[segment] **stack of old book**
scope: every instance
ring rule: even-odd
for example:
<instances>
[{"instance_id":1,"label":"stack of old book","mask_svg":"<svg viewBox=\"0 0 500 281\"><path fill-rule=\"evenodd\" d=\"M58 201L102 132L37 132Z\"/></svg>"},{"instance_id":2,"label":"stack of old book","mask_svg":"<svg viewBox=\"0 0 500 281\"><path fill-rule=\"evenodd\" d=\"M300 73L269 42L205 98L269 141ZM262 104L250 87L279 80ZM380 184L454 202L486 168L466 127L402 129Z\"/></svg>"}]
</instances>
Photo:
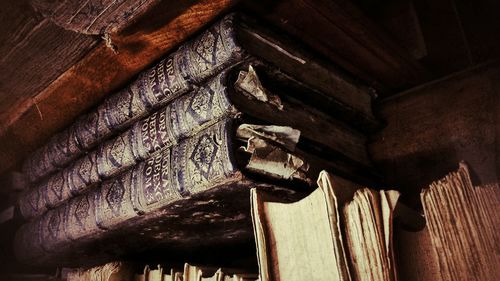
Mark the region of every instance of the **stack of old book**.
<instances>
[{"instance_id":1,"label":"stack of old book","mask_svg":"<svg viewBox=\"0 0 500 281\"><path fill-rule=\"evenodd\" d=\"M28 220L16 234L15 251L20 260L31 264L64 266L99 263L151 249L220 245L253 238L249 196L251 186L263 190L272 190L283 198L293 197L297 191L309 187L323 168L358 182L369 183L375 176L366 149L366 135L379 126L371 111L372 97L368 88L355 83L339 70L308 53L294 42L261 27L250 19L233 14L227 16L184 44L153 67L143 72L125 88L109 96L95 109L82 116L69 127L52 138L25 161L23 170L31 185L19 200L20 212Z\"/></svg>"}]
</instances>

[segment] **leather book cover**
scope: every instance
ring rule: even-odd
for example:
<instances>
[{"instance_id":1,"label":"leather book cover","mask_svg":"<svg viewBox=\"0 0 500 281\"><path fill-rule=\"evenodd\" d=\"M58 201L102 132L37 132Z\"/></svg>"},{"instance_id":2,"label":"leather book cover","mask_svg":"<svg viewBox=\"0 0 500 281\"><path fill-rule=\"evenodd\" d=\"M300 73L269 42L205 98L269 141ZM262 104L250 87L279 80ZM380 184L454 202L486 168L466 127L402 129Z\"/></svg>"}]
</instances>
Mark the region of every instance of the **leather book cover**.
<instances>
[{"instance_id":1,"label":"leather book cover","mask_svg":"<svg viewBox=\"0 0 500 281\"><path fill-rule=\"evenodd\" d=\"M22 260L36 260L45 255L49 258L53 254L60 254L88 241L94 241L109 232L120 231L130 225L127 221L155 211L171 203L187 198L196 194L241 178L232 154L232 119L224 119L194 136L182 141L176 146L164 150L154 155L131 170L103 183L98 187L82 195L75 197L58 207L49 211L23 226L16 235L15 249L18 257Z\"/></svg>"},{"instance_id":2,"label":"leather book cover","mask_svg":"<svg viewBox=\"0 0 500 281\"><path fill-rule=\"evenodd\" d=\"M201 84L207 79L223 69L240 61L244 56L241 48L236 45L234 34L233 15L229 15L221 20L192 40L187 42L178 49L150 69L140 74L138 78L126 87L105 99L103 103L94 110L83 116L68 128L50 139L48 143L39 149L23 163L23 171L31 182L37 181L63 167L105 139L131 125L131 124L181 95L186 93Z\"/></svg>"},{"instance_id":3,"label":"leather book cover","mask_svg":"<svg viewBox=\"0 0 500 281\"><path fill-rule=\"evenodd\" d=\"M234 116L237 111L229 100L224 82L227 72L223 71L200 88L178 98L160 110L134 124L131 128L120 135L101 144L93 151L85 155L66 168L51 176L43 182L34 186L20 197L19 202L22 215L26 218L32 218L41 214L48 209L54 208L70 198L86 192L100 182L108 179L128 169L157 152L177 144L180 140L190 137L205 128L228 116ZM40 192L46 196L39 196Z\"/></svg>"}]
</instances>

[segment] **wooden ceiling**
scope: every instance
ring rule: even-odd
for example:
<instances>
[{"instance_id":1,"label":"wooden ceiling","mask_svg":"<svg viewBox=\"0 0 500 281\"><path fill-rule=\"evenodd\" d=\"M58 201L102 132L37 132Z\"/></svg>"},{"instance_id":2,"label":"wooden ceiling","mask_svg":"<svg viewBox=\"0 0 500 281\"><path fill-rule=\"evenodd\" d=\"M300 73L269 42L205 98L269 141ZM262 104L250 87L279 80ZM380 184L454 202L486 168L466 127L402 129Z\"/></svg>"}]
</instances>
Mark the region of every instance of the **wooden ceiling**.
<instances>
[{"instance_id":1,"label":"wooden ceiling","mask_svg":"<svg viewBox=\"0 0 500 281\"><path fill-rule=\"evenodd\" d=\"M79 115L98 103L103 97L120 88L138 73L190 36L226 12L233 10L244 10L302 42L322 57L333 62L350 73L362 83L369 85L382 96L393 94L432 79L497 57L499 48L500 20L491 12L500 10L498 1L476 1L474 5L457 0L415 1L410 0L396 1L289 0L285 1L201 0L197 1L123 0L80 1L76 0L5 0L0 3L0 175L17 168L24 157L46 141L51 135L68 125Z\"/></svg>"}]
</instances>

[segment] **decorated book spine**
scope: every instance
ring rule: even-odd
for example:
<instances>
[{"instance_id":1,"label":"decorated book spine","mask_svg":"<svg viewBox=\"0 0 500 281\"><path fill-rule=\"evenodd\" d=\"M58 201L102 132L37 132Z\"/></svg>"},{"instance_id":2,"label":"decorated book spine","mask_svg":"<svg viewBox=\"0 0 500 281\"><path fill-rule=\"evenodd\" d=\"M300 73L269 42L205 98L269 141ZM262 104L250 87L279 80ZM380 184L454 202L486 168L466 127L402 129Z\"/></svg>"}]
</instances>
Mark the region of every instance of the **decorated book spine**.
<instances>
[{"instance_id":1,"label":"decorated book spine","mask_svg":"<svg viewBox=\"0 0 500 281\"><path fill-rule=\"evenodd\" d=\"M229 15L195 38L181 46L178 50L162 60L156 65L142 73L137 79L124 89L110 96L95 110L83 116L68 128L50 139L48 143L39 149L23 163L23 171L30 182L36 182L54 172L63 168L69 163L94 147L105 139L118 132L179 96L193 89L221 70L237 63L245 57L241 47L236 44L233 21L235 15Z\"/></svg>"},{"instance_id":2,"label":"decorated book spine","mask_svg":"<svg viewBox=\"0 0 500 281\"><path fill-rule=\"evenodd\" d=\"M77 244L95 240L111 232L119 231L130 220L139 216L156 211L163 207L182 199L241 178L241 174L237 169L232 153L232 119L228 118L220 121L195 135L182 141L177 145L162 151L142 162L132 169L110 180L104 182L97 188L71 199L66 203L23 225L17 232L15 242L15 252L19 259L26 262L31 261L38 263L44 258L74 248Z\"/></svg>"},{"instance_id":3,"label":"decorated book spine","mask_svg":"<svg viewBox=\"0 0 500 281\"><path fill-rule=\"evenodd\" d=\"M230 102L224 83L227 71L223 71L211 79L203 86L198 89L176 99L162 109L136 123L129 129L117 137L100 144L97 149L85 155L66 168L54 174L40 184L30 189L20 197L19 204L21 212L24 218L29 219L39 215L49 209L53 209L72 197L82 194L100 182L126 170L155 153L166 148L176 145L178 141L192 136L203 129L226 117L233 116L238 112Z\"/></svg>"}]
</instances>

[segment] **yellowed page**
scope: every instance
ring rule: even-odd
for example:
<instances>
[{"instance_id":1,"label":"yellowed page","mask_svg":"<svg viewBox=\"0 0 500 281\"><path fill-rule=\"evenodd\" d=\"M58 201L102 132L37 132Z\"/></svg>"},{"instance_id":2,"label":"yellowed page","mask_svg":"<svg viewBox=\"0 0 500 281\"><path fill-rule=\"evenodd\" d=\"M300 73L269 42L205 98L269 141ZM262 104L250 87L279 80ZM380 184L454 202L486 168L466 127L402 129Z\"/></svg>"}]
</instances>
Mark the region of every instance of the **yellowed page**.
<instances>
[{"instance_id":1,"label":"yellowed page","mask_svg":"<svg viewBox=\"0 0 500 281\"><path fill-rule=\"evenodd\" d=\"M252 189L252 209L256 234L256 240L259 251L265 249L266 253L259 253L259 264L264 266L264 271L261 267L260 280L309 280L313 275L315 280L340 280L341 276L337 270L337 263L330 225L330 220L325 195L321 189L317 189L305 198L297 202L287 204L263 201L257 189Z\"/></svg>"},{"instance_id":2,"label":"yellowed page","mask_svg":"<svg viewBox=\"0 0 500 281\"><path fill-rule=\"evenodd\" d=\"M442 179L432 183L428 188L422 191L421 196L422 203L434 251L438 259L440 279L445 280L498 280L500 265L499 259L497 226L495 222L497 214L492 205L498 206L498 202L491 204L491 199L483 197L488 194L473 186L470 177L468 167L463 162L457 171L449 174ZM496 197L492 193L488 196Z\"/></svg>"}]
</instances>

